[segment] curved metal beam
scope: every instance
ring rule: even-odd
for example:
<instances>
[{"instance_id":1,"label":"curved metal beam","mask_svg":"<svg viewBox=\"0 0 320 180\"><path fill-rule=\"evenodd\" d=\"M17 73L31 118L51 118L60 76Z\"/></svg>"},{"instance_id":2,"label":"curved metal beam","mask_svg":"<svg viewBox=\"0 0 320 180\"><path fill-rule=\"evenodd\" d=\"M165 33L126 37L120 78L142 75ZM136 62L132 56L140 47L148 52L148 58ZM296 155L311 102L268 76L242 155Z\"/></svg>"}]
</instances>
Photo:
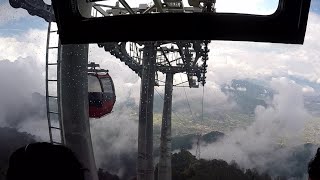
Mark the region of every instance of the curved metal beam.
<instances>
[{"instance_id":1,"label":"curved metal beam","mask_svg":"<svg viewBox=\"0 0 320 180\"><path fill-rule=\"evenodd\" d=\"M310 5L310 0L280 0L278 9L273 15L255 15L228 13L164 13L142 14L103 17L99 18L86 18L82 16L74 0L52 0L59 29L59 32L62 44L79 43L97 43L110 42L133 41L148 41L171 40L197 40L201 39L216 40L249 41L264 42L283 43L302 44L304 41ZM164 29L159 27L159 22L164 22L169 27L175 27L175 32L169 31L164 31ZM146 28L131 28L127 25L133 23L137 27L148 27ZM180 19L187 19L187 23ZM201 27L201 33L198 32Z\"/></svg>"}]
</instances>

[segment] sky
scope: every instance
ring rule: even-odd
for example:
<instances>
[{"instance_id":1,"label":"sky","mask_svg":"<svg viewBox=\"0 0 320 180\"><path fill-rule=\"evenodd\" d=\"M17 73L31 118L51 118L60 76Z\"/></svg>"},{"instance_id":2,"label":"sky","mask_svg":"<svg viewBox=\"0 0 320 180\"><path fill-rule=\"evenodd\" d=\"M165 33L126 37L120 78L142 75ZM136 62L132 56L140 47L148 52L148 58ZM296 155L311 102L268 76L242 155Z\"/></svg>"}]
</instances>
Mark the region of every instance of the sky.
<instances>
[{"instance_id":1,"label":"sky","mask_svg":"<svg viewBox=\"0 0 320 180\"><path fill-rule=\"evenodd\" d=\"M228 12L243 13L264 14L270 14L274 12L277 8L278 2L278 0L268 0L270 1L264 0L244 0L240 1L232 0L224 0L222 1L217 1L216 5L217 11L218 12ZM149 4L153 1L151 0L127 0L126 2L132 7L138 7L140 3L141 4ZM114 5L115 4L117 0L108 0L110 1L99 2L102 4ZM183 0L184 7L185 6L189 6L188 1L189 0Z\"/></svg>"},{"instance_id":2,"label":"sky","mask_svg":"<svg viewBox=\"0 0 320 180\"><path fill-rule=\"evenodd\" d=\"M320 73L317 59L319 56L317 49L320 45L317 41L319 34L319 0L313 0L309 20L305 45L288 45L261 43L239 42L227 42L219 41L211 43L211 50L209 64L209 71L208 76L212 76L213 82L221 84L221 81L229 80L236 76L250 77L254 76L293 75L305 78L313 82L317 82ZM38 63L44 64L44 58L47 22L37 17L29 15L24 9L12 9L7 0L0 0L0 51L1 49L0 59L7 59L14 62L19 57L35 57ZM230 0L225 0L221 2L217 1L217 10L221 12L236 12L266 14L271 13L276 9L278 1L276 0L269 1L265 0L246 0L242 1ZM92 57L102 58L106 53L108 58L102 61L110 60L112 65L125 67L107 53L91 44ZM143 0L139 1L133 0L128 0L129 5L133 6L142 3L148 3L148 0ZM222 73L227 71L231 71L234 73ZM21 52L21 47L25 48ZM113 3L113 0L107 2ZM127 81L123 77L122 80Z\"/></svg>"},{"instance_id":3,"label":"sky","mask_svg":"<svg viewBox=\"0 0 320 180\"><path fill-rule=\"evenodd\" d=\"M306 85L298 85L289 78L295 77L316 85L320 84L320 0L312 0L312 3L304 45L294 45L245 42L212 41L210 45L206 91L206 101L212 108L220 106L229 107L228 97L220 89L221 85L229 83L234 79L253 79L266 80L273 87L279 91L279 97L273 100L275 109L257 109L256 122L245 136L241 130L234 133L231 137L238 137L245 145L250 134L256 133L256 129L266 124L262 115L273 117L273 122L278 122L279 117L291 118L286 112L291 111L286 106L292 105L297 108L296 115L294 122L281 121L283 127L288 127L289 133L296 132L297 127L301 127L302 119L310 116L304 111L301 101L290 101L296 97L300 98L304 95L311 95L320 94L318 90ZM11 8L6 0L0 0L0 112L0 118L12 113L7 107L14 108L18 111L22 110L25 104L30 102L33 91L45 95L45 53L47 22L37 17L29 15L25 10ZM91 44L89 54L89 61L94 61L109 70L116 86L117 102L114 114L103 119L112 121L113 126L107 121L97 121L91 124L95 132L91 130L96 153L99 157L112 156L108 154L104 154L105 144L113 144L108 150L118 152L118 155L132 150L125 145L131 144L133 148L137 144L126 137L134 137L137 133L137 124L127 119L130 115L120 112L127 110L117 107L121 102L125 102L131 97L138 105L140 81L136 74L130 71L128 67L96 45ZM276 9L278 1L262 0L217 0L217 12L231 12L265 14L271 14ZM29 132L40 137L47 138L46 123L45 119L33 121L28 120L19 125L20 130ZM191 107L196 108L200 104L193 104L192 98L200 98L202 91L198 89L185 89L191 100ZM125 123L128 131L118 134L118 138L104 139L110 132L121 128ZM174 89L173 101L183 100L182 89ZM209 146L204 151L204 155L209 158L217 156L207 153L217 146ZM129 5L151 2L147 1L128 0ZM262 135L260 140L265 142L263 147L267 147L270 143ZM225 140L232 146L237 143L233 138ZM5 126L9 123L0 121L0 126ZM270 135L271 131L263 131L263 134ZM162 94L163 88L156 88ZM247 164L247 159L243 159L243 164ZM119 144L114 144L115 140ZM229 156L224 158L228 160Z\"/></svg>"}]
</instances>

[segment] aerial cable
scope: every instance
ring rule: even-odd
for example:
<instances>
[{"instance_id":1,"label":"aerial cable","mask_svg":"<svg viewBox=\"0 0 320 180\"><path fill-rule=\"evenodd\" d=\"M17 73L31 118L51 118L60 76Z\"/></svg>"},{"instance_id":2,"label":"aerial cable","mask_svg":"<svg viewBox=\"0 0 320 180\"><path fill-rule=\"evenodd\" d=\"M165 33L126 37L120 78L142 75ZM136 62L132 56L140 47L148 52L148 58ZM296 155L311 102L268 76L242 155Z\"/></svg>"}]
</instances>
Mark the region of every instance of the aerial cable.
<instances>
[{"instance_id":1,"label":"aerial cable","mask_svg":"<svg viewBox=\"0 0 320 180\"><path fill-rule=\"evenodd\" d=\"M199 159L201 158L201 153L200 146L201 138L203 134L200 129L200 133L199 131L197 135L196 152L196 158ZM200 123L201 126L203 124L204 114L204 90L205 90L203 85L202 98L202 115Z\"/></svg>"},{"instance_id":2,"label":"aerial cable","mask_svg":"<svg viewBox=\"0 0 320 180\"><path fill-rule=\"evenodd\" d=\"M201 122L205 121L204 120L204 97L205 89L203 85L202 87L203 91L202 92L202 115Z\"/></svg>"},{"instance_id":3,"label":"aerial cable","mask_svg":"<svg viewBox=\"0 0 320 180\"><path fill-rule=\"evenodd\" d=\"M182 119L177 115L178 114L174 112L173 108L172 107L172 112L180 121L181 123L182 121ZM164 102L164 99L157 89L155 88L156 93L157 93L160 97Z\"/></svg>"},{"instance_id":4,"label":"aerial cable","mask_svg":"<svg viewBox=\"0 0 320 180\"><path fill-rule=\"evenodd\" d=\"M186 99L188 107L189 107L189 110L193 120L194 123L195 121L195 119L190 105L187 94L185 88L186 87L183 87ZM181 81L183 81L181 74L180 75Z\"/></svg>"},{"instance_id":5,"label":"aerial cable","mask_svg":"<svg viewBox=\"0 0 320 180\"><path fill-rule=\"evenodd\" d=\"M200 146L201 138L203 134L201 131L200 129L200 131L197 136L198 136L197 138L197 142L196 155L197 159L200 159L201 157L201 153ZM201 106L202 111L202 115L200 123L200 125L203 125L204 117L204 97L205 89L203 84L202 89L203 89L202 94L202 108Z\"/></svg>"}]
</instances>

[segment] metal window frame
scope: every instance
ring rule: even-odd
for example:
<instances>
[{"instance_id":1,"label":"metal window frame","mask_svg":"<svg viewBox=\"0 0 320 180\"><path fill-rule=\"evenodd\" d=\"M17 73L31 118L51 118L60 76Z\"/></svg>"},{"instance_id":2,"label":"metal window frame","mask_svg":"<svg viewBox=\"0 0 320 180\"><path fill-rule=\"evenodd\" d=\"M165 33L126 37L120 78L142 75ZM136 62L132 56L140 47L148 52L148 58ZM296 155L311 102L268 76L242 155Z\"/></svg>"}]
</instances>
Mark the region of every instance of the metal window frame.
<instances>
[{"instance_id":1,"label":"metal window frame","mask_svg":"<svg viewBox=\"0 0 320 180\"><path fill-rule=\"evenodd\" d=\"M82 17L80 7L87 4L82 0L52 0L59 31L60 38L62 44L77 44L130 41L148 41L171 40L197 40L201 39L216 40L247 41L280 43L299 44L303 44L306 30L311 0L279 0L279 5L275 13L268 15L258 15L231 13L167 13L141 14L114 16L95 18ZM162 23L166 23L166 27L161 28Z\"/></svg>"}]
</instances>

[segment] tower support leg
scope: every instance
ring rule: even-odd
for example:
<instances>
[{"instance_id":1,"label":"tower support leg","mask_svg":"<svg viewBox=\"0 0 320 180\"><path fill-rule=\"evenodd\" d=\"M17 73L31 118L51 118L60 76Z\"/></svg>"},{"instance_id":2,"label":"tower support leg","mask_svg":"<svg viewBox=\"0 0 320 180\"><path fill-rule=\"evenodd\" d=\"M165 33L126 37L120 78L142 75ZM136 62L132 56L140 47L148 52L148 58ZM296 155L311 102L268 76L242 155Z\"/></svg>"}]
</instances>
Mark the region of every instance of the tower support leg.
<instances>
[{"instance_id":1,"label":"tower support leg","mask_svg":"<svg viewBox=\"0 0 320 180\"><path fill-rule=\"evenodd\" d=\"M138 151L137 174L137 180L154 180L153 151L153 107L154 93L155 77L156 55L156 47L154 42L146 42L143 53L143 67L141 79L140 100L139 112L138 145Z\"/></svg>"},{"instance_id":2,"label":"tower support leg","mask_svg":"<svg viewBox=\"0 0 320 180\"><path fill-rule=\"evenodd\" d=\"M173 81L173 74L171 73L167 73L166 76L165 89L164 102L163 111L162 122L161 131L160 154L160 158L158 166L158 180L170 180L172 179L171 166L171 123L172 107L172 103Z\"/></svg>"},{"instance_id":3,"label":"tower support leg","mask_svg":"<svg viewBox=\"0 0 320 180\"><path fill-rule=\"evenodd\" d=\"M61 109L62 127L64 130L65 143L76 155L84 167L89 170L85 175L86 180L98 180L91 138L88 108L89 110L88 101L88 77L87 73L88 59L88 45L61 45L60 55L61 55L60 75L61 79L60 84Z\"/></svg>"},{"instance_id":4,"label":"tower support leg","mask_svg":"<svg viewBox=\"0 0 320 180\"><path fill-rule=\"evenodd\" d=\"M65 144L73 151L83 165L88 171L85 171L85 180L98 180L97 171L94 156L91 137L89 120L88 85L88 77L87 73L88 69L88 54L89 44L82 44L80 45L61 45L59 50L60 68L60 72L59 76L60 80L60 93L61 117L62 127L64 131ZM89 17L91 16L92 4L84 0L79 0L78 8L84 16Z\"/></svg>"}]
</instances>

